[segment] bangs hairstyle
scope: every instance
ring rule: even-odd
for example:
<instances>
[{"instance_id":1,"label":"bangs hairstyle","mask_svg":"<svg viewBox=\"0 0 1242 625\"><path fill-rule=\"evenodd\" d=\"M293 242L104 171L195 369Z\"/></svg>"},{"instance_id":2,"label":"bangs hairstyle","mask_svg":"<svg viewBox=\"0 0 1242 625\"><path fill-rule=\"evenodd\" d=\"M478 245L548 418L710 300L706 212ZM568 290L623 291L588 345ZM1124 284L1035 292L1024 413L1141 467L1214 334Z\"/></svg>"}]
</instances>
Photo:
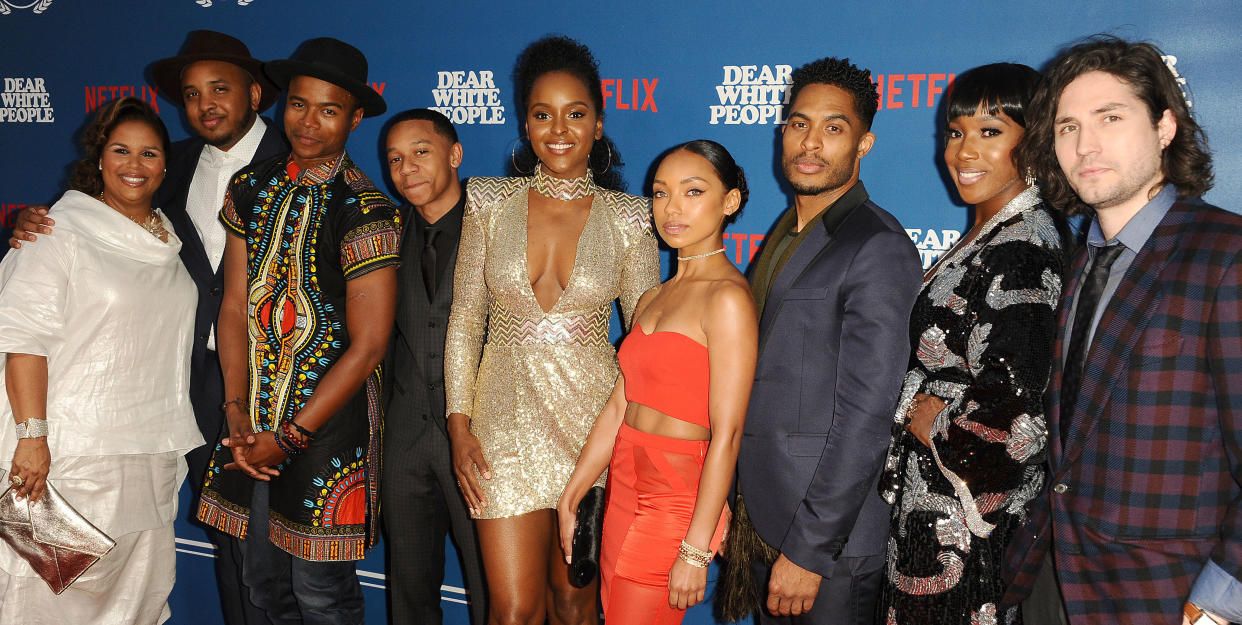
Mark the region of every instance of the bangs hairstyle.
<instances>
[{"instance_id":1,"label":"bangs hairstyle","mask_svg":"<svg viewBox=\"0 0 1242 625\"><path fill-rule=\"evenodd\" d=\"M1106 72L1125 83L1146 106L1150 123L1155 126L1165 110L1171 111L1177 126L1175 136L1161 154L1162 182L1174 185L1179 199L1201 196L1213 186L1213 174L1210 154L1205 133L1192 116L1184 93L1164 61L1160 49L1149 43L1133 43L1108 35L1096 35L1064 52L1050 64L1043 81L1030 105L1028 132L1016 150L1017 160L1020 170L1030 170L1040 181L1043 198L1051 205L1069 215L1091 212L1091 207L1079 198L1061 168L1055 152L1055 118L1061 94L1067 86L1081 75L1094 71Z\"/></svg>"},{"instance_id":2,"label":"bangs hairstyle","mask_svg":"<svg viewBox=\"0 0 1242 625\"><path fill-rule=\"evenodd\" d=\"M1022 127L1026 128L1026 110L1038 86L1041 74L1027 65L1010 63L995 63L973 68L959 75L952 84L945 109L945 124L959 117L972 117L980 108L988 115L996 116L1002 112Z\"/></svg>"},{"instance_id":3,"label":"bangs hairstyle","mask_svg":"<svg viewBox=\"0 0 1242 625\"><path fill-rule=\"evenodd\" d=\"M604 120L604 108L602 86L597 61L587 46L573 39L560 35L545 37L529 45L519 56L514 70L513 77L517 90L519 110L525 118L534 85L542 75L554 72L564 72L576 78L586 87L597 119ZM624 165L619 150L606 135L594 142L588 157L588 164L597 187L613 190L624 190L625 182L618 170ZM515 175L530 175L539 161L528 141L524 141L510 157L511 173Z\"/></svg>"},{"instance_id":4,"label":"bangs hairstyle","mask_svg":"<svg viewBox=\"0 0 1242 625\"><path fill-rule=\"evenodd\" d=\"M732 223L740 214L748 199L749 193L747 181L743 170L724 146L714 141L706 139L698 139L676 146L668 151L662 159L680 151L685 151L702 157L711 165L717 177L722 183L727 191L737 189L740 194L740 202L738 208L730 215L726 216L725 223Z\"/></svg>"},{"instance_id":5,"label":"bangs hairstyle","mask_svg":"<svg viewBox=\"0 0 1242 625\"><path fill-rule=\"evenodd\" d=\"M159 137L164 157L167 161L170 139L167 129L159 116L148 103L136 98L127 96L109 102L101 107L81 133L81 142L85 157L75 163L68 184L69 188L94 197L99 195L104 189L103 180L100 168L102 153L109 137L118 126L129 121L139 121L149 126Z\"/></svg>"}]
</instances>

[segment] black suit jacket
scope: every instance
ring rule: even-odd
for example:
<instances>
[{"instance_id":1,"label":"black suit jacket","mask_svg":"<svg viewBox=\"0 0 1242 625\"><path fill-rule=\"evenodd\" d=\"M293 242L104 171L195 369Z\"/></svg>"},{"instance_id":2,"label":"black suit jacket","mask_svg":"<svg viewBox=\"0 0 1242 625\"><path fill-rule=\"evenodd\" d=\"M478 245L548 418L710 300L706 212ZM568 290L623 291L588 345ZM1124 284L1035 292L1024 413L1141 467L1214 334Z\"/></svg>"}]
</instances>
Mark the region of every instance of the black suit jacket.
<instances>
[{"instance_id":1,"label":"black suit jacket","mask_svg":"<svg viewBox=\"0 0 1242 625\"><path fill-rule=\"evenodd\" d=\"M453 297L453 274L460 237L460 227L455 236L440 235L436 240L437 254L447 258L447 264L437 277L437 290L432 301L427 300L419 259L424 243L422 230L411 213L414 209L408 205L401 208L405 230L400 253L401 264L398 270L399 295L395 318L395 329L386 365L386 372L391 394L385 417L385 444L388 449L407 449L426 423L433 423L446 436L444 376L443 366L447 324ZM461 219L465 197L463 181L461 201L445 219Z\"/></svg>"},{"instance_id":2,"label":"black suit jacket","mask_svg":"<svg viewBox=\"0 0 1242 625\"><path fill-rule=\"evenodd\" d=\"M760 318L757 369L738 460L738 479L749 514L760 537L799 566L829 577L836 559L884 554L889 525L889 507L875 491L888 443L893 414L909 356L908 319L923 276L917 251L897 220L870 201L860 185L828 210L824 221L806 226L812 229L772 280ZM787 212L772 237L781 236L792 224Z\"/></svg>"},{"instance_id":3,"label":"black suit jacket","mask_svg":"<svg viewBox=\"0 0 1242 625\"><path fill-rule=\"evenodd\" d=\"M195 136L173 144L170 148L165 178L153 199L153 204L164 211L182 242L181 260L197 287L199 295L195 317L190 386L191 399L199 427L208 442L217 440L222 417L219 408L222 398L218 363L207 361L207 343L210 331L218 316L222 297L223 279L219 272L212 268L199 235L186 210L187 198L193 176L205 142L201 137ZM280 130L269 120L265 118L266 129L251 164L271 158L288 150ZM191 479L196 482L202 479L197 467L191 467Z\"/></svg>"}]
</instances>

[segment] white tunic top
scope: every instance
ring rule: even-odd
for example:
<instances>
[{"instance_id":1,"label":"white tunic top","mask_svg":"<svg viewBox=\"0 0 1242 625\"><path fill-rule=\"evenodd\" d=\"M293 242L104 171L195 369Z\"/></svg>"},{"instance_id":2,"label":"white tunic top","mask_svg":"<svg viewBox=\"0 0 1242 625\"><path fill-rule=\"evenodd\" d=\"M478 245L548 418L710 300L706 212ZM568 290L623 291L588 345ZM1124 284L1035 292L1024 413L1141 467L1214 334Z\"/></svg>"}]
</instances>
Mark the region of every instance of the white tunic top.
<instances>
[{"instance_id":1,"label":"white tunic top","mask_svg":"<svg viewBox=\"0 0 1242 625\"><path fill-rule=\"evenodd\" d=\"M56 222L54 233L10 251L0 263L0 353L27 353L48 357L48 390L47 413L53 479L57 472L58 458L185 451L204 444L196 425L187 390L197 289L178 258L181 242L165 219L169 234L166 244L102 202L77 191L68 191L51 209ZM3 381L3 364L0 360L0 467L8 469L16 444L13 416Z\"/></svg>"}]
</instances>

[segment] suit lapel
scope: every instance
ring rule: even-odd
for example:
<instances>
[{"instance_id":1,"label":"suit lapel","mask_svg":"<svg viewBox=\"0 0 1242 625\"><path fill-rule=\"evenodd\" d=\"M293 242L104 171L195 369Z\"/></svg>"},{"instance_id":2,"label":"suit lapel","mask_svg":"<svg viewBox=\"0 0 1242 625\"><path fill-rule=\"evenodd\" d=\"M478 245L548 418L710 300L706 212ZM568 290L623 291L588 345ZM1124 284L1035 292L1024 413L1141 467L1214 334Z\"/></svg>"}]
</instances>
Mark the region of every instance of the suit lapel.
<instances>
[{"instance_id":1,"label":"suit lapel","mask_svg":"<svg viewBox=\"0 0 1242 625\"><path fill-rule=\"evenodd\" d=\"M1123 368L1129 360L1133 348L1146 326L1156 302L1162 297L1160 274L1168 263L1190 214L1176 203L1135 258L1101 316L1084 365L1081 390L1077 399L1063 458L1063 464L1072 463L1082 451L1086 441L1091 439L1107 406L1113 389L1125 382Z\"/></svg>"},{"instance_id":2,"label":"suit lapel","mask_svg":"<svg viewBox=\"0 0 1242 625\"><path fill-rule=\"evenodd\" d=\"M1077 254L1068 274L1070 278L1065 282L1061 298L1059 303L1057 333L1054 343L1054 355L1050 383L1046 392L1049 399L1046 403L1048 407L1047 422L1049 426L1053 458L1059 461L1064 455L1062 432L1064 428L1060 421L1060 401L1061 379L1064 363L1063 359L1065 330L1071 321L1070 310L1073 300L1073 294L1077 291L1088 256L1085 244L1081 251Z\"/></svg>"},{"instance_id":3,"label":"suit lapel","mask_svg":"<svg viewBox=\"0 0 1242 625\"><path fill-rule=\"evenodd\" d=\"M761 356L772 326L773 321L779 312L784 297L797 280L815 260L819 258L835 238L817 222L814 227L789 255L787 250L787 259L781 266L780 259L774 259L778 264L764 304L760 327L759 353Z\"/></svg>"},{"instance_id":4,"label":"suit lapel","mask_svg":"<svg viewBox=\"0 0 1242 625\"><path fill-rule=\"evenodd\" d=\"M188 214L187 204L190 187L204 144L200 138L185 143L184 150L176 155L164 184L173 185L171 193L162 208L172 224L183 245L180 254L184 265L196 283L204 283L212 277L213 273L203 245L197 230Z\"/></svg>"}]
</instances>

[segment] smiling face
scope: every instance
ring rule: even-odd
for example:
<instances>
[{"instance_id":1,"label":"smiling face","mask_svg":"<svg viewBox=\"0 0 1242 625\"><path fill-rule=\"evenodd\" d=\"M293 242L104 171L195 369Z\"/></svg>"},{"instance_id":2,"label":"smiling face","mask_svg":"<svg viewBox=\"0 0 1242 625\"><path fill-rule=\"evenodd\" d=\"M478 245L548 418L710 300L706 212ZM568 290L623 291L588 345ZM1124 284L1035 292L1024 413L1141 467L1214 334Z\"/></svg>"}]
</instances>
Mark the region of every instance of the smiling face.
<instances>
[{"instance_id":1,"label":"smiling face","mask_svg":"<svg viewBox=\"0 0 1242 625\"><path fill-rule=\"evenodd\" d=\"M193 130L209 144L226 151L238 142L253 125L261 95L261 88L241 67L227 62L209 60L195 62L184 69L181 79L182 93L187 119Z\"/></svg>"},{"instance_id":2,"label":"smiling face","mask_svg":"<svg viewBox=\"0 0 1242 625\"><path fill-rule=\"evenodd\" d=\"M602 121L591 103L591 97L587 87L578 78L566 72L554 71L543 75L535 81L531 90L526 118L527 136L546 173L559 178L576 178L587 174L588 158L594 141L602 137Z\"/></svg>"},{"instance_id":3,"label":"smiling face","mask_svg":"<svg viewBox=\"0 0 1242 625\"><path fill-rule=\"evenodd\" d=\"M337 157L343 152L350 133L357 127L363 116L363 109L355 106L355 99L347 90L328 82L307 76L295 76L290 81L287 91L284 124L295 162L299 167L308 168L321 164Z\"/></svg>"},{"instance_id":4,"label":"smiling face","mask_svg":"<svg viewBox=\"0 0 1242 625\"><path fill-rule=\"evenodd\" d=\"M971 116L960 116L949 121L943 158L963 201L976 207L986 214L995 214L1027 186L1021 181L1012 157L1012 151L1024 134L1024 129L1000 109L994 114L989 113L986 106L981 105Z\"/></svg>"},{"instance_id":5,"label":"smiling face","mask_svg":"<svg viewBox=\"0 0 1242 625\"><path fill-rule=\"evenodd\" d=\"M457 169L462 160L462 147L436 131L432 122L427 120L410 120L394 124L388 133L386 143L389 172L393 183L408 202L419 210L430 209L431 214L441 214L452 208L459 196L445 193L458 186ZM437 204L448 204L442 207Z\"/></svg>"},{"instance_id":6,"label":"smiling face","mask_svg":"<svg viewBox=\"0 0 1242 625\"><path fill-rule=\"evenodd\" d=\"M1123 218L1123 224L1148 202L1151 192L1163 181L1162 152L1176 134L1177 124L1170 110L1165 110L1154 124L1147 106L1128 84L1111 74L1098 70L1083 74L1068 84L1060 95L1053 125L1055 150L1058 161L1069 183L1081 199L1103 216L1106 211Z\"/></svg>"},{"instance_id":7,"label":"smiling face","mask_svg":"<svg viewBox=\"0 0 1242 625\"><path fill-rule=\"evenodd\" d=\"M691 255L721 248L724 218L736 211L740 205L741 193L736 189L727 189L712 165L706 158L686 150L678 150L665 157L658 166L652 186L653 213L659 235L669 246Z\"/></svg>"},{"instance_id":8,"label":"smiling face","mask_svg":"<svg viewBox=\"0 0 1242 625\"><path fill-rule=\"evenodd\" d=\"M127 214L142 214L150 209L151 199L164 177L165 154L160 135L147 123L131 119L117 125L105 142L100 161L104 203Z\"/></svg>"},{"instance_id":9,"label":"smiling face","mask_svg":"<svg viewBox=\"0 0 1242 625\"><path fill-rule=\"evenodd\" d=\"M858 179L859 161L870 149L874 142L874 135L865 129L855 110L853 96L841 87L824 84L811 84L804 87L790 107L788 121L782 132L782 168L787 179L797 194L803 196L814 196L842 192L852 186Z\"/></svg>"}]
</instances>

